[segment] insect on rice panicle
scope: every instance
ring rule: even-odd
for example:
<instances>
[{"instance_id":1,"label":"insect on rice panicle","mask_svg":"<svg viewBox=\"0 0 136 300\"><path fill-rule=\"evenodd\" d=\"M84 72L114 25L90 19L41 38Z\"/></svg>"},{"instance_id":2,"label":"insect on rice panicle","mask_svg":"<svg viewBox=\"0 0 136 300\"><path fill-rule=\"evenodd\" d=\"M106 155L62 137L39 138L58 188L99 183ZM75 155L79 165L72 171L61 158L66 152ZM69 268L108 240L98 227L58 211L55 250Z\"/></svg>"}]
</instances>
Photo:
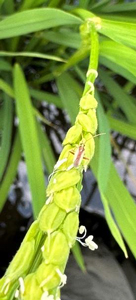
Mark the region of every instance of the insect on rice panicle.
<instances>
[{"instance_id":1,"label":"insect on rice panicle","mask_svg":"<svg viewBox=\"0 0 136 300\"><path fill-rule=\"evenodd\" d=\"M75 152L74 151L70 151L70 153L72 153L74 155L73 166L74 167L76 168L81 165L82 160L84 159L89 161L89 158L88 158L84 156L85 152L85 144L92 138L90 138L84 143L85 142L81 142L79 146ZM94 136L91 137L94 138L100 135L102 135L106 133L101 133L99 134L98 134Z\"/></svg>"}]
</instances>

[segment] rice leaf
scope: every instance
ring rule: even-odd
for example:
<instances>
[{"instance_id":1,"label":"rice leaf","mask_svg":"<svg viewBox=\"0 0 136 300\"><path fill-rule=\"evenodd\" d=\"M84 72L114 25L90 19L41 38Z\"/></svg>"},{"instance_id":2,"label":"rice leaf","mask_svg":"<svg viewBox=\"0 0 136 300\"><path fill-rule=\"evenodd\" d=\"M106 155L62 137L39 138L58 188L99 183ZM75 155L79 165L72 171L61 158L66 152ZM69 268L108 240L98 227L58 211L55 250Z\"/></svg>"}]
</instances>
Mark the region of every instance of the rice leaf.
<instances>
[{"instance_id":1,"label":"rice leaf","mask_svg":"<svg viewBox=\"0 0 136 300\"><path fill-rule=\"evenodd\" d=\"M30 95L35 99L38 101L44 101L50 104L53 104L59 108L63 108L63 104L62 103L60 97L59 97L56 95L46 92L34 89L31 88L30 91Z\"/></svg>"},{"instance_id":2,"label":"rice leaf","mask_svg":"<svg viewBox=\"0 0 136 300\"><path fill-rule=\"evenodd\" d=\"M0 79L0 89L4 92L9 96L13 98L14 96L13 90L7 82L2 79Z\"/></svg>"},{"instance_id":3,"label":"rice leaf","mask_svg":"<svg viewBox=\"0 0 136 300\"><path fill-rule=\"evenodd\" d=\"M98 155L99 157L98 176L99 187L102 193L106 188L107 184L109 175L111 160L111 153L110 134L110 129L106 115L101 104L100 96L97 91L96 96L96 98L98 102L97 114L98 118L99 129L99 133L105 133L105 134L98 137L99 141L99 151ZM103 158L105 157L106 159Z\"/></svg>"},{"instance_id":4,"label":"rice leaf","mask_svg":"<svg viewBox=\"0 0 136 300\"><path fill-rule=\"evenodd\" d=\"M37 123L38 135L41 149L43 158L48 174L51 174L53 171L54 166L56 162L56 161L52 148L50 144L50 142L46 134L46 132L43 132L43 131L38 121Z\"/></svg>"},{"instance_id":5,"label":"rice leaf","mask_svg":"<svg viewBox=\"0 0 136 300\"><path fill-rule=\"evenodd\" d=\"M107 117L110 125L111 129L116 131L132 139L135 139L136 141L136 126L134 125L123 121L108 115Z\"/></svg>"},{"instance_id":6,"label":"rice leaf","mask_svg":"<svg viewBox=\"0 0 136 300\"><path fill-rule=\"evenodd\" d=\"M65 60L59 57L51 55L33 52L12 52L4 51L0 51L0 56L14 57L15 55L15 57L18 56L27 57L31 57L45 59L58 61L63 62L65 62Z\"/></svg>"},{"instance_id":7,"label":"rice leaf","mask_svg":"<svg viewBox=\"0 0 136 300\"><path fill-rule=\"evenodd\" d=\"M114 72L122 76L133 83L136 84L136 77L131 73L132 72L128 70L130 69L125 69L124 67L119 65L117 61L117 64L116 61L113 62L107 58L103 56L100 56L99 58L99 62L110 69Z\"/></svg>"},{"instance_id":8,"label":"rice leaf","mask_svg":"<svg viewBox=\"0 0 136 300\"><path fill-rule=\"evenodd\" d=\"M21 137L22 144L25 156L27 168L29 182L32 195L33 205L34 216L36 217L38 214L45 201L45 191L44 176L42 168L41 154L40 149L35 121L33 113L33 107L29 95L28 89L23 72L18 64L16 64L14 70L14 79L15 93L17 112L19 119L19 126Z\"/></svg>"},{"instance_id":9,"label":"rice leaf","mask_svg":"<svg viewBox=\"0 0 136 300\"><path fill-rule=\"evenodd\" d=\"M47 29L50 28L62 25L71 25L75 24L79 25L83 22L82 21L81 19L71 14L58 9L48 8L41 8L37 9L34 9L28 10L14 14L8 17L1 21L0 22L0 39L10 38L11 37L23 35L29 33Z\"/></svg>"},{"instance_id":10,"label":"rice leaf","mask_svg":"<svg viewBox=\"0 0 136 300\"><path fill-rule=\"evenodd\" d=\"M3 114L3 115L2 134L2 139L0 151L0 181L3 175L7 164L10 151L11 143L12 132L13 118L13 103L9 97L5 94L3 96L4 101Z\"/></svg>"},{"instance_id":11,"label":"rice leaf","mask_svg":"<svg viewBox=\"0 0 136 300\"><path fill-rule=\"evenodd\" d=\"M20 160L21 154L21 145L20 136L18 132L17 132L15 137L13 146L11 152L7 168L3 179L0 186L0 211L1 211L4 205L11 185L16 175L18 164Z\"/></svg>"},{"instance_id":12,"label":"rice leaf","mask_svg":"<svg viewBox=\"0 0 136 300\"><path fill-rule=\"evenodd\" d=\"M77 49L80 47L81 43L81 41L79 33L73 32L72 30L64 29L62 30L57 32L53 31L47 31L43 34L44 38L51 42L66 46L67 47L69 47Z\"/></svg>"},{"instance_id":13,"label":"rice leaf","mask_svg":"<svg viewBox=\"0 0 136 300\"><path fill-rule=\"evenodd\" d=\"M123 45L121 45L113 41L105 40L107 41L102 41L100 44L100 54L102 57L106 57L109 60L116 63L117 64L130 72L135 76L136 76L136 51Z\"/></svg>"},{"instance_id":14,"label":"rice leaf","mask_svg":"<svg viewBox=\"0 0 136 300\"><path fill-rule=\"evenodd\" d=\"M84 259L84 258L81 251L80 246L77 241L76 242L73 247L72 250L72 252L79 267L84 273L86 270Z\"/></svg>"},{"instance_id":15,"label":"rice leaf","mask_svg":"<svg viewBox=\"0 0 136 300\"><path fill-rule=\"evenodd\" d=\"M76 92L75 92L74 88L70 87L73 85L73 82L69 74L68 73L64 73L57 78L57 83L59 94L63 104L67 111L70 117L72 123L74 123L75 119L76 116L78 112L79 102L79 97L78 97Z\"/></svg>"},{"instance_id":16,"label":"rice leaf","mask_svg":"<svg viewBox=\"0 0 136 300\"><path fill-rule=\"evenodd\" d=\"M0 59L0 70L5 71L11 71L12 69L11 65L10 64L10 63L3 59Z\"/></svg>"},{"instance_id":17,"label":"rice leaf","mask_svg":"<svg viewBox=\"0 0 136 300\"><path fill-rule=\"evenodd\" d=\"M128 191L124 185L115 168L115 167L111 161L111 165L109 175L108 183L106 189L102 195L101 194L102 199L106 200L112 211L114 215L116 221L120 229L122 234L131 250L134 256L136 257L136 217L135 219L136 211L136 207L134 201ZM97 159L98 155L99 147L99 141L97 138L96 144L97 144L94 158L91 162L91 166L94 174L97 179L98 179L98 171L99 160ZM121 242L118 240L118 236L115 236L119 244Z\"/></svg>"},{"instance_id":18,"label":"rice leaf","mask_svg":"<svg viewBox=\"0 0 136 300\"><path fill-rule=\"evenodd\" d=\"M122 12L127 11L125 12L131 11L129 12L136 10L136 4L135 2L131 3L133 2L129 3L123 3L119 4L121 3L115 5L114 3L114 5L110 3L102 8L101 11L102 12L111 13L118 12Z\"/></svg>"},{"instance_id":19,"label":"rice leaf","mask_svg":"<svg viewBox=\"0 0 136 300\"><path fill-rule=\"evenodd\" d=\"M110 229L111 232L116 241L117 242L124 253L124 254L127 259L128 255L127 252L123 239L119 230L116 223L115 222L111 213L110 208L108 204L108 202L106 198L103 194L102 192L101 194L102 200L104 208L106 220Z\"/></svg>"},{"instance_id":20,"label":"rice leaf","mask_svg":"<svg viewBox=\"0 0 136 300\"><path fill-rule=\"evenodd\" d=\"M130 123L136 124L136 106L133 102L130 95L127 95L124 91L107 73L100 70L99 74L101 79L104 84L110 95L112 95L114 99L115 99L119 106L123 111L125 114L127 118Z\"/></svg>"}]
</instances>

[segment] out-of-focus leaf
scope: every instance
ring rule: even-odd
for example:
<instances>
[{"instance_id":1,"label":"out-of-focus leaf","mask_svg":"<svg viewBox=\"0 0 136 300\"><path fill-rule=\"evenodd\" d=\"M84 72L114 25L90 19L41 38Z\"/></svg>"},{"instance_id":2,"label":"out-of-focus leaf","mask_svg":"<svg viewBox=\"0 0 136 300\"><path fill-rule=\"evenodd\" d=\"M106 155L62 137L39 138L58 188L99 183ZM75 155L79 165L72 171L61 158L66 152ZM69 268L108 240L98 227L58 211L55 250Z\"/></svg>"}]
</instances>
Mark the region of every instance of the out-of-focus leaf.
<instances>
[{"instance_id":1,"label":"out-of-focus leaf","mask_svg":"<svg viewBox=\"0 0 136 300\"><path fill-rule=\"evenodd\" d=\"M63 73L62 75L57 78L57 83L58 89L60 96L61 99L63 104L67 111L70 117L72 123L74 123L76 115L77 115L79 107L79 98L77 95L77 94L73 88L70 87L73 85L73 81L68 73Z\"/></svg>"},{"instance_id":2,"label":"out-of-focus leaf","mask_svg":"<svg viewBox=\"0 0 136 300\"><path fill-rule=\"evenodd\" d=\"M10 64L10 63L3 59L0 59L0 70L5 71L11 71L12 69L11 65Z\"/></svg>"},{"instance_id":3,"label":"out-of-focus leaf","mask_svg":"<svg viewBox=\"0 0 136 300\"><path fill-rule=\"evenodd\" d=\"M54 75L57 76L59 75L71 67L74 66L88 56L90 51L89 47L84 47L84 46L82 47L78 50L68 59L66 63L62 65L55 69L57 70L54 71Z\"/></svg>"},{"instance_id":4,"label":"out-of-focus leaf","mask_svg":"<svg viewBox=\"0 0 136 300\"><path fill-rule=\"evenodd\" d=\"M21 156L21 143L19 133L16 133L15 139L14 142L11 153L10 158L9 160L7 169L2 182L0 186L0 211L1 211L3 207L7 197L10 186L12 183L16 175L17 169L18 164Z\"/></svg>"},{"instance_id":5,"label":"out-of-focus leaf","mask_svg":"<svg viewBox=\"0 0 136 300\"><path fill-rule=\"evenodd\" d=\"M67 47L75 48L78 49L80 47L81 43L80 35L79 34L69 30L64 29L62 30L57 32L53 31L47 31L44 33L43 34L44 38L51 42L66 46Z\"/></svg>"},{"instance_id":6,"label":"out-of-focus leaf","mask_svg":"<svg viewBox=\"0 0 136 300\"><path fill-rule=\"evenodd\" d=\"M72 252L78 265L83 272L87 271L86 270L86 269L83 256L79 245L78 242L76 242L73 247L72 250Z\"/></svg>"},{"instance_id":7,"label":"out-of-focus leaf","mask_svg":"<svg viewBox=\"0 0 136 300\"><path fill-rule=\"evenodd\" d=\"M117 5L110 3L102 8L101 11L102 12L107 13L120 12L122 13L124 11L129 12L127 11L132 11L136 10L136 3L134 2L130 2L132 3L127 3L115 4Z\"/></svg>"},{"instance_id":8,"label":"out-of-focus leaf","mask_svg":"<svg viewBox=\"0 0 136 300\"><path fill-rule=\"evenodd\" d=\"M3 113L4 115L3 119L2 134L2 139L0 153L0 181L2 177L7 164L9 154L10 150L12 133L13 111L13 103L9 97L5 94L3 96L4 101L3 105L4 105Z\"/></svg>"},{"instance_id":9,"label":"out-of-focus leaf","mask_svg":"<svg viewBox=\"0 0 136 300\"><path fill-rule=\"evenodd\" d=\"M113 236L117 242L124 253L126 258L128 257L126 248L120 232L115 222L111 213L110 208L108 202L106 198L103 194L102 192L101 194L102 200L104 208L105 214L106 219L109 227Z\"/></svg>"},{"instance_id":10,"label":"out-of-focus leaf","mask_svg":"<svg viewBox=\"0 0 136 300\"><path fill-rule=\"evenodd\" d=\"M25 158L27 167L28 177L32 194L33 206L34 214L36 218L39 212L45 201L45 191L44 176L42 168L41 154L40 149L37 133L36 125L35 120L33 113L33 107L31 103L27 86L23 73L19 65L16 63L14 71L14 79L15 93L17 112L19 119L19 126L20 130L23 149L25 154Z\"/></svg>"},{"instance_id":11,"label":"out-of-focus leaf","mask_svg":"<svg viewBox=\"0 0 136 300\"><path fill-rule=\"evenodd\" d=\"M42 152L43 157L45 165L47 169L48 174L51 174L53 170L54 166L56 162L56 160L50 144L50 142L45 132L44 133L39 123L37 121L38 134L40 145Z\"/></svg>"},{"instance_id":12,"label":"out-of-focus leaf","mask_svg":"<svg viewBox=\"0 0 136 300\"><path fill-rule=\"evenodd\" d=\"M135 84L136 84L136 77L128 70L130 69L126 69L121 66L117 63L115 61L113 62L105 57L101 56L99 58L99 62L110 69L114 72L124 77L128 80L129 80Z\"/></svg>"},{"instance_id":13,"label":"out-of-focus leaf","mask_svg":"<svg viewBox=\"0 0 136 300\"><path fill-rule=\"evenodd\" d=\"M109 40L105 40L100 43L100 56L105 58L127 70L130 73L136 77L136 51L128 47ZM117 72L117 73L121 74L118 72Z\"/></svg>"},{"instance_id":14,"label":"out-of-focus leaf","mask_svg":"<svg viewBox=\"0 0 136 300\"><path fill-rule=\"evenodd\" d=\"M48 1L46 0L35 0L37 1L33 0L24 0L20 8L21 12L23 10L28 10L26 9L37 7L42 4Z\"/></svg>"},{"instance_id":15,"label":"out-of-focus leaf","mask_svg":"<svg viewBox=\"0 0 136 300\"><path fill-rule=\"evenodd\" d=\"M101 104L101 102L100 97L98 93L96 93L96 98L98 102L98 107L97 111L99 128L99 133L106 133L97 138L99 138L99 154L98 152L99 159L98 174L98 178L99 186L102 193L105 189L107 185L110 168L111 160L111 153L110 134L110 129L106 115ZM105 157L106 159L103 158Z\"/></svg>"},{"instance_id":16,"label":"out-of-focus leaf","mask_svg":"<svg viewBox=\"0 0 136 300\"><path fill-rule=\"evenodd\" d=\"M79 7L83 8L87 8L89 4L90 0L79 0Z\"/></svg>"},{"instance_id":17,"label":"out-of-focus leaf","mask_svg":"<svg viewBox=\"0 0 136 300\"><path fill-rule=\"evenodd\" d=\"M45 92L38 90L34 89L30 89L30 93L33 98L39 101L44 101L50 104L53 104L59 108L63 108L63 103L61 101L60 97L59 97L56 95L46 92Z\"/></svg>"},{"instance_id":18,"label":"out-of-focus leaf","mask_svg":"<svg viewBox=\"0 0 136 300\"><path fill-rule=\"evenodd\" d=\"M7 82L2 79L0 79L0 89L4 92L9 96L13 98L14 96L13 90Z\"/></svg>"},{"instance_id":19,"label":"out-of-focus leaf","mask_svg":"<svg viewBox=\"0 0 136 300\"><path fill-rule=\"evenodd\" d=\"M132 124L119 120L118 119L111 116L108 116L108 119L111 129L116 131L128 137L136 140L136 126Z\"/></svg>"},{"instance_id":20,"label":"out-of-focus leaf","mask_svg":"<svg viewBox=\"0 0 136 300\"><path fill-rule=\"evenodd\" d=\"M136 106L133 102L130 95L127 95L121 87L111 78L110 77L107 73L101 70L100 70L99 74L101 79L108 91L113 97L117 102L118 104L121 108L125 114L128 120L132 123L136 124Z\"/></svg>"},{"instance_id":21,"label":"out-of-focus leaf","mask_svg":"<svg viewBox=\"0 0 136 300\"><path fill-rule=\"evenodd\" d=\"M134 201L127 190L119 176L112 162L111 163L111 167L110 169L108 183L106 189L102 195L102 199L106 200L112 211L119 227L122 233L134 256L136 257L136 217L135 219L136 211L136 207ZM98 143L99 141L97 138L96 145L97 143L96 148L95 155L92 161L91 162L91 166L96 178L98 178L98 167L99 163L98 156L99 147ZM119 237L116 237L118 242L119 244L118 238Z\"/></svg>"},{"instance_id":22,"label":"out-of-focus leaf","mask_svg":"<svg viewBox=\"0 0 136 300\"><path fill-rule=\"evenodd\" d=\"M4 57L9 56L13 57L16 56L29 57L33 57L38 58L45 59L65 62L65 60L59 57L51 55L33 52L12 52L4 51L0 51L0 56L6 56Z\"/></svg>"},{"instance_id":23,"label":"out-of-focus leaf","mask_svg":"<svg viewBox=\"0 0 136 300\"><path fill-rule=\"evenodd\" d=\"M17 13L10 16L1 21L0 22L0 39L2 39L21 35L46 29L62 25L71 25L75 24L79 25L83 22L82 21L81 19L71 14L58 9L48 8L41 8L37 9L33 9Z\"/></svg>"}]
</instances>

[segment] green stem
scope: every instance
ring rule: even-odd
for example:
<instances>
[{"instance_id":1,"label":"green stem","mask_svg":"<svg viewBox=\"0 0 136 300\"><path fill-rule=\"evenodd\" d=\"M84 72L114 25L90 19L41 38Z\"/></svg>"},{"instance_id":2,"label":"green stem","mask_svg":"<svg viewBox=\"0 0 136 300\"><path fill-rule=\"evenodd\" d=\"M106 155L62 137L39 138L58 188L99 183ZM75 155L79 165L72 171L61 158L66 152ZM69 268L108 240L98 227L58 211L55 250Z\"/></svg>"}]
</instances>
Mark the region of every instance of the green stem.
<instances>
[{"instance_id":1,"label":"green stem","mask_svg":"<svg viewBox=\"0 0 136 300\"><path fill-rule=\"evenodd\" d=\"M90 57L88 70L87 74L88 74L83 94L84 95L88 92L90 88L88 84L88 82L94 83L96 76L93 72L93 70L97 70L98 65L99 49L99 43L98 36L97 32L95 28L95 26L92 22L91 27L91 46ZM91 90L90 93L92 93ZM92 74L91 72L92 69Z\"/></svg>"}]
</instances>

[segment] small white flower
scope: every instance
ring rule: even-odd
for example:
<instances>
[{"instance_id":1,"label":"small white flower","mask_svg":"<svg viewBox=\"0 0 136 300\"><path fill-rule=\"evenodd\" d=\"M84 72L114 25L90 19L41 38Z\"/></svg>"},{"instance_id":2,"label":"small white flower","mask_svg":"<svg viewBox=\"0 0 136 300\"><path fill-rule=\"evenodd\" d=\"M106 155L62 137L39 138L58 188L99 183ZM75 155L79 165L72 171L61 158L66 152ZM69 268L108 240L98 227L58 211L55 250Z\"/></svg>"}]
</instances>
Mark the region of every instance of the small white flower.
<instances>
[{"instance_id":1,"label":"small white flower","mask_svg":"<svg viewBox=\"0 0 136 300\"><path fill-rule=\"evenodd\" d=\"M89 236L85 239L86 246L87 245L88 246L90 250L95 251L93 250L98 249L98 245L93 241L93 236L91 235Z\"/></svg>"},{"instance_id":2,"label":"small white flower","mask_svg":"<svg viewBox=\"0 0 136 300\"><path fill-rule=\"evenodd\" d=\"M91 250L94 251L96 249L98 249L98 245L93 241L93 237L92 235L88 236L85 240L85 242L80 241L84 238L85 238L86 234L87 234L87 230L85 226L81 225L79 228L79 233L84 235L81 236L83 237L77 237L76 239L82 246L87 247Z\"/></svg>"},{"instance_id":3,"label":"small white flower","mask_svg":"<svg viewBox=\"0 0 136 300\"><path fill-rule=\"evenodd\" d=\"M67 276L64 274L58 269L56 269L56 271L59 276L61 280L61 282L59 288L61 288L66 284L67 280Z\"/></svg>"},{"instance_id":4,"label":"small white flower","mask_svg":"<svg viewBox=\"0 0 136 300\"><path fill-rule=\"evenodd\" d=\"M54 300L54 296L53 295L49 295L48 291L46 291L42 294L41 299L42 300Z\"/></svg>"}]
</instances>

